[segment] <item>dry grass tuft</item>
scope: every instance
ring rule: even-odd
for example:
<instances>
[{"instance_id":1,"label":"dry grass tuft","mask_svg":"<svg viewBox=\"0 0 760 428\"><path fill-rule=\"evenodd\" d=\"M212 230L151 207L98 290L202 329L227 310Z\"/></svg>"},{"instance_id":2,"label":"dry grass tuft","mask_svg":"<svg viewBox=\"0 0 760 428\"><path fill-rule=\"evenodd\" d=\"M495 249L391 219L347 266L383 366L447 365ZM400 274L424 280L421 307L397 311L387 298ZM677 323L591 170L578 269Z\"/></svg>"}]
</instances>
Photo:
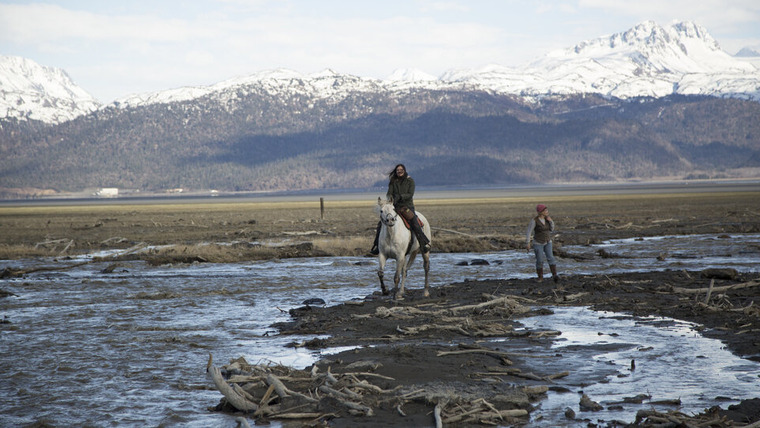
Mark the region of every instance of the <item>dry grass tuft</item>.
<instances>
[{"instance_id":1,"label":"dry grass tuft","mask_svg":"<svg viewBox=\"0 0 760 428\"><path fill-rule=\"evenodd\" d=\"M353 236L349 237L322 237L313 240L314 247L319 250L331 256L352 256L364 254L370 250L374 236Z\"/></svg>"},{"instance_id":2,"label":"dry grass tuft","mask_svg":"<svg viewBox=\"0 0 760 428\"><path fill-rule=\"evenodd\" d=\"M51 248L42 248L21 244L2 244L0 247L0 260L8 260L41 257L55 257L60 253Z\"/></svg>"}]
</instances>

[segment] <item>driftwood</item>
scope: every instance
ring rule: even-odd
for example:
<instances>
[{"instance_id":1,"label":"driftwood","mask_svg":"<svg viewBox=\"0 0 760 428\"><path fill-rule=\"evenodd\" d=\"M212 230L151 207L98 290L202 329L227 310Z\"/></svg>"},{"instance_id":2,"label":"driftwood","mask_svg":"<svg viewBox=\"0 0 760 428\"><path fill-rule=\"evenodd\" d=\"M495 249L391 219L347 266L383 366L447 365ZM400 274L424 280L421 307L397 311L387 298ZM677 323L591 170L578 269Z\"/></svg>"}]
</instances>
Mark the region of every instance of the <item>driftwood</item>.
<instances>
[{"instance_id":1,"label":"driftwood","mask_svg":"<svg viewBox=\"0 0 760 428\"><path fill-rule=\"evenodd\" d=\"M72 238L64 248L63 250L59 252L59 255L62 255L66 253L69 249L71 247L74 245L74 241Z\"/></svg>"},{"instance_id":2,"label":"driftwood","mask_svg":"<svg viewBox=\"0 0 760 428\"><path fill-rule=\"evenodd\" d=\"M52 250L56 250L58 246L62 244L66 244L63 250L58 254L60 255L66 252L74 243L74 239L55 239L36 243L34 247L36 249L40 247L49 248L52 246Z\"/></svg>"},{"instance_id":3,"label":"driftwood","mask_svg":"<svg viewBox=\"0 0 760 428\"><path fill-rule=\"evenodd\" d=\"M466 305L454 307L434 312L439 313L449 312L453 313L462 312L480 312L494 307L503 306L512 309L517 313L524 313L529 311L530 309L519 304L514 296L495 298L483 303L472 305Z\"/></svg>"},{"instance_id":4,"label":"driftwood","mask_svg":"<svg viewBox=\"0 0 760 428\"><path fill-rule=\"evenodd\" d=\"M9 267L4 268L0 273L0 278L8 278L21 277L27 274L36 272L53 271L61 271L70 269L92 263L92 261L83 262L69 265L61 266L53 266L39 267L27 269L17 269Z\"/></svg>"},{"instance_id":5,"label":"driftwood","mask_svg":"<svg viewBox=\"0 0 760 428\"><path fill-rule=\"evenodd\" d=\"M107 239L100 242L101 245L111 245L119 243L127 242L128 241L126 238L120 237L110 237L112 238L107 238Z\"/></svg>"},{"instance_id":6,"label":"driftwood","mask_svg":"<svg viewBox=\"0 0 760 428\"><path fill-rule=\"evenodd\" d=\"M483 348L479 348L475 349L468 349L453 351L441 351L437 353L437 356L455 355L471 353L477 353L496 356L504 357L515 356L519 357L538 358L553 358L553 356L537 355L521 353L505 352L499 351L495 351Z\"/></svg>"},{"instance_id":7,"label":"driftwood","mask_svg":"<svg viewBox=\"0 0 760 428\"><path fill-rule=\"evenodd\" d=\"M566 371L542 377L532 373L523 373L519 368L503 367L489 367L487 372L475 373L475 375L483 377L502 376L513 376L531 380L551 382L556 379L568 376L569 372ZM547 391L549 387L543 386L524 387L523 390L529 395L538 395Z\"/></svg>"},{"instance_id":8,"label":"driftwood","mask_svg":"<svg viewBox=\"0 0 760 428\"><path fill-rule=\"evenodd\" d=\"M437 404L434 409L434 416L436 424L436 428L442 428L443 426L442 415L441 417L442 412L442 408L440 404Z\"/></svg>"},{"instance_id":9,"label":"driftwood","mask_svg":"<svg viewBox=\"0 0 760 428\"><path fill-rule=\"evenodd\" d=\"M208 372L215 386L235 409L248 412L258 410L259 406L257 404L250 401L241 395L223 379L220 369L216 367L212 366Z\"/></svg>"},{"instance_id":10,"label":"driftwood","mask_svg":"<svg viewBox=\"0 0 760 428\"><path fill-rule=\"evenodd\" d=\"M523 418L529 415L528 411L524 409L512 409L498 410L489 402L481 398L475 400L470 403L470 409L463 409L459 406L459 413L448 416L444 410L441 411L443 424L451 424L458 423L467 425L476 423L485 424L495 424L501 422L509 421L515 418Z\"/></svg>"},{"instance_id":11,"label":"driftwood","mask_svg":"<svg viewBox=\"0 0 760 428\"><path fill-rule=\"evenodd\" d=\"M711 279L710 285L704 302L705 304L709 304L710 298L712 294L714 286L714 279Z\"/></svg>"},{"instance_id":12,"label":"driftwood","mask_svg":"<svg viewBox=\"0 0 760 428\"><path fill-rule=\"evenodd\" d=\"M141 243L136 244L129 248L116 255L115 255L111 257L116 257L125 256L139 251L147 247L147 244L143 242L139 242Z\"/></svg>"},{"instance_id":13,"label":"driftwood","mask_svg":"<svg viewBox=\"0 0 760 428\"><path fill-rule=\"evenodd\" d=\"M311 425L323 423L330 418L351 416L370 417L375 414L375 406L391 403L398 413L403 416L402 405L412 401L430 403L438 426L453 423L494 425L529 416L527 410L514 408L500 409L481 398L470 400L454 395L443 397L428 396L425 390L419 390L404 392L401 385L387 389L358 378L379 378L385 382L393 378L362 372L333 373L329 370L320 374L316 367L299 371L280 366L249 365L242 357L221 368L213 366L213 359L210 355L207 365L208 375L223 397L222 402L217 406L216 410L248 413L256 420L276 420L309 419ZM548 388L538 386L524 392L541 395ZM510 406L518 406L520 403L505 403ZM241 425L247 421L237 420ZM323 411L330 408L330 413Z\"/></svg>"},{"instance_id":14,"label":"driftwood","mask_svg":"<svg viewBox=\"0 0 760 428\"><path fill-rule=\"evenodd\" d=\"M411 335L418 334L425 331L432 330L438 330L455 332L465 336L482 337L498 337L509 336L514 333L513 328L509 325L494 323L479 323L466 320L462 320L461 325L457 324L428 324L415 327L397 327L398 332L405 335Z\"/></svg>"},{"instance_id":15,"label":"driftwood","mask_svg":"<svg viewBox=\"0 0 760 428\"><path fill-rule=\"evenodd\" d=\"M724 286L714 287L711 281L711 286L707 288L695 288L697 289L678 287L673 287L673 293L686 294L718 293L734 290L749 288L760 286L760 281L750 281L731 285Z\"/></svg>"},{"instance_id":16,"label":"driftwood","mask_svg":"<svg viewBox=\"0 0 760 428\"><path fill-rule=\"evenodd\" d=\"M725 417L719 417L708 414L690 416L677 411L671 411L664 413L653 410L639 410L636 415L635 426L650 427L721 427L719 428L729 427L760 428L760 422L745 425L739 424Z\"/></svg>"},{"instance_id":17,"label":"driftwood","mask_svg":"<svg viewBox=\"0 0 760 428\"><path fill-rule=\"evenodd\" d=\"M234 420L238 423L237 427L242 428L251 428L250 425L245 418L241 417L234 418L236 419Z\"/></svg>"}]
</instances>

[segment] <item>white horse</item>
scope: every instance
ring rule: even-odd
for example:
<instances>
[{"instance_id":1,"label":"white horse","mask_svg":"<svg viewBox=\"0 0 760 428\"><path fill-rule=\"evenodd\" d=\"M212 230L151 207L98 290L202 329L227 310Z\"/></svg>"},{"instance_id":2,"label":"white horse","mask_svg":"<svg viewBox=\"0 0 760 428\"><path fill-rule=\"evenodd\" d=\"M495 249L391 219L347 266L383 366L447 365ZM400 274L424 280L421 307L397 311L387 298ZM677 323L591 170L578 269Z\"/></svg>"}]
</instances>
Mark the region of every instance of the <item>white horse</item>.
<instances>
[{"instance_id":1,"label":"white horse","mask_svg":"<svg viewBox=\"0 0 760 428\"><path fill-rule=\"evenodd\" d=\"M396 268L394 280L395 299L403 299L407 271L420 251L419 243L412 231L408 229L390 201L385 201L378 197L378 204L376 210L380 216L381 227L378 241L379 259L378 275L383 295L389 294L383 280L385 264L387 259L391 258L396 260ZM429 276L430 252L422 253L425 281L424 296L429 298ZM417 211L416 214L423 224L423 233L431 240L431 229L425 217Z\"/></svg>"}]
</instances>

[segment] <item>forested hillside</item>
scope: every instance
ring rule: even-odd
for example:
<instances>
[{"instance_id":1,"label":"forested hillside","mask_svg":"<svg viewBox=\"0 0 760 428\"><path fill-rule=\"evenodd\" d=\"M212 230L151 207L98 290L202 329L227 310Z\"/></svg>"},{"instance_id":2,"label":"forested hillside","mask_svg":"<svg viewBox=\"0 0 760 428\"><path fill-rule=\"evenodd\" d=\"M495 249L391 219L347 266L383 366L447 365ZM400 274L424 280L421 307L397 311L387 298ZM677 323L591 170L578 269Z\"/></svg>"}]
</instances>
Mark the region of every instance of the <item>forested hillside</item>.
<instances>
[{"instance_id":1,"label":"forested hillside","mask_svg":"<svg viewBox=\"0 0 760 428\"><path fill-rule=\"evenodd\" d=\"M592 95L525 101L517 97L480 91L446 91L417 89L404 93L358 93L338 100L271 94L264 91L241 91L225 98L207 97L190 101L130 108L108 108L56 126L33 122L4 121L1 125L0 187L11 188L29 187L70 191L102 187L159 191L172 188L248 191L365 188L384 183L386 172L399 162L405 163L418 181L427 185L493 185L523 183L645 179L664 176L686 178L740 175L740 168L760 168L760 106L757 102L707 97L677 96L621 100Z\"/></svg>"}]
</instances>

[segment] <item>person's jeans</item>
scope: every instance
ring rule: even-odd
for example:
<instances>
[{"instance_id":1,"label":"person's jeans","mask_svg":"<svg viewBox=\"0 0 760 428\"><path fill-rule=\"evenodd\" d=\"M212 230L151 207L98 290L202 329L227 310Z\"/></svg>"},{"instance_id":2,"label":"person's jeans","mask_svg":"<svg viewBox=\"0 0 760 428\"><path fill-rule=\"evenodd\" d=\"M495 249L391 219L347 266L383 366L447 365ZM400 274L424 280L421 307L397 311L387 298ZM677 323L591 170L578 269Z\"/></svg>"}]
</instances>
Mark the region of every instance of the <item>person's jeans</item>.
<instances>
[{"instance_id":1,"label":"person's jeans","mask_svg":"<svg viewBox=\"0 0 760 428\"><path fill-rule=\"evenodd\" d=\"M544 261L548 261L549 266L556 265L556 261L553 255L553 251L552 242L550 241L544 244L538 243L534 241L533 246L534 251L536 259L536 269L542 269Z\"/></svg>"}]
</instances>

